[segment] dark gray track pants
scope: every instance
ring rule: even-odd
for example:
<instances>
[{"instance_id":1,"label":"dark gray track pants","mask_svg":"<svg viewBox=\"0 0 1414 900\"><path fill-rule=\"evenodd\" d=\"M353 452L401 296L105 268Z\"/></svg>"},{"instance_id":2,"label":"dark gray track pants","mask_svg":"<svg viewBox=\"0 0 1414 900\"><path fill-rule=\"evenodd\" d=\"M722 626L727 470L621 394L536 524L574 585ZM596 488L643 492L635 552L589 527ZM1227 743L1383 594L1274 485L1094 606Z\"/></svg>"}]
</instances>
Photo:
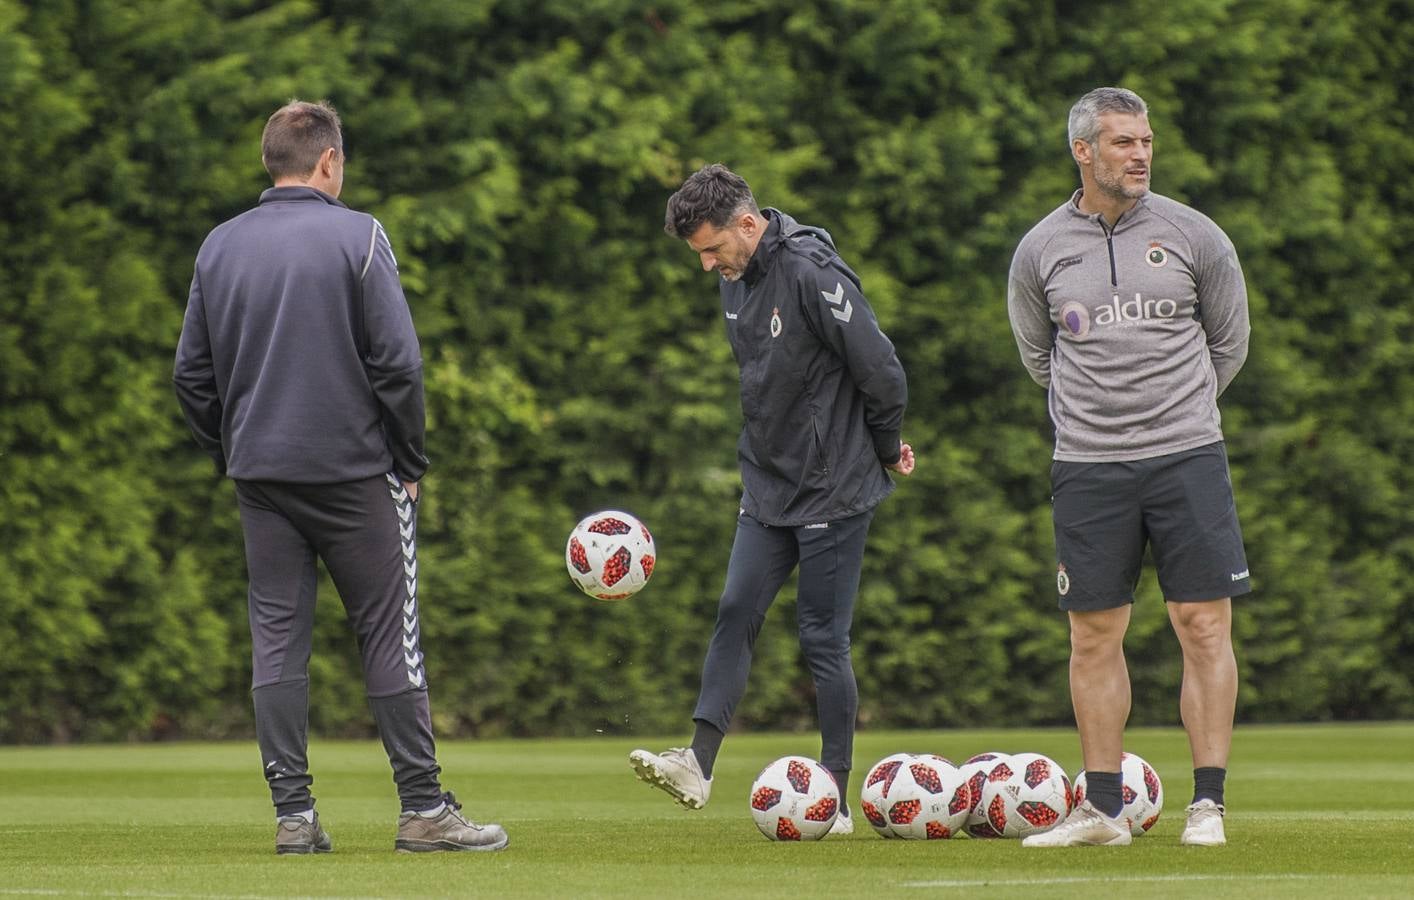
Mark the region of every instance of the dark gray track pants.
<instances>
[{"instance_id":1,"label":"dark gray track pants","mask_svg":"<svg viewBox=\"0 0 1414 900\"><path fill-rule=\"evenodd\" d=\"M367 695L392 768L404 809L427 809L441 800L422 654L417 599L416 508L399 481L391 475L344 483L316 485L246 481L236 481L249 577L249 618L252 636L253 694L262 764L279 816L312 807L307 759L308 676L317 582L316 560L322 559L340 595L360 648Z\"/></svg>"},{"instance_id":2,"label":"dark gray track pants","mask_svg":"<svg viewBox=\"0 0 1414 900\"><path fill-rule=\"evenodd\" d=\"M740 515L715 629L704 661L701 690L693 719L705 721L725 733L746 688L754 645L768 610L782 586L798 564L797 622L800 644L814 681L822 745L820 761L827 769L849 771L858 701L850 649L850 629L868 530L874 513L873 509L854 517L817 526L769 527L744 514Z\"/></svg>"}]
</instances>

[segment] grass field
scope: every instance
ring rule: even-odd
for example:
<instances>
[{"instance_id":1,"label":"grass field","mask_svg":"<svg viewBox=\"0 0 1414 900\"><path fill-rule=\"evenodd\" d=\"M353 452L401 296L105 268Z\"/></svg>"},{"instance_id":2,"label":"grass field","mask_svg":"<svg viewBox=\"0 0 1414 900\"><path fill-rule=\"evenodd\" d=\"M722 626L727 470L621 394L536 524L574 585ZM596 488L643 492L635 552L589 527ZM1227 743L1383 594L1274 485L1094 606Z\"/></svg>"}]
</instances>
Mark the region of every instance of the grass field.
<instances>
[{"instance_id":1,"label":"grass field","mask_svg":"<svg viewBox=\"0 0 1414 900\"><path fill-rule=\"evenodd\" d=\"M1127 747L1150 760L1165 781L1166 810L1153 831L1127 848L1022 849L1017 841L881 841L861 819L853 836L800 845L769 843L755 830L745 803L750 783L763 764L786 753L815 754L819 740L812 735L732 735L718 764L712 804L692 814L634 779L624 757L633 746L666 747L664 740L601 739L444 743L440 749L446 785L459 793L471 817L502 822L511 834L510 848L498 854L396 854L392 848L397 805L380 744L315 740L310 748L320 812L336 851L316 858L273 855L273 822L253 743L0 748L0 897L276 898L281 897L913 897L958 896L1053 898L1122 894L1143 897L1414 897L1414 724L1361 725L1240 727L1229 776L1226 848L1186 848L1177 842L1192 780L1185 739L1179 729L1130 730ZM856 739L857 772L895 750L938 753L959 760L982 750L1047 752L1072 773L1080 768L1078 744L1071 731L862 732Z\"/></svg>"}]
</instances>

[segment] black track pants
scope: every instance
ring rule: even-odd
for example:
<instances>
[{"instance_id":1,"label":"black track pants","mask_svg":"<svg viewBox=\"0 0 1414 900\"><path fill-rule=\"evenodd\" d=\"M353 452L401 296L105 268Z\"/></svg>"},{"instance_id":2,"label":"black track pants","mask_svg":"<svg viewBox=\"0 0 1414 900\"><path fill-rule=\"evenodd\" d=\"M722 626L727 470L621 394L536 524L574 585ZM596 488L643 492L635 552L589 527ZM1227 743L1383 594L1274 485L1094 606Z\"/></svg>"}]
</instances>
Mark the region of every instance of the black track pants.
<instances>
[{"instance_id":1,"label":"black track pants","mask_svg":"<svg viewBox=\"0 0 1414 900\"><path fill-rule=\"evenodd\" d=\"M307 686L317 580L316 559L322 559L341 597L361 653L366 690L391 763L404 810L433 807L441 798L419 637L415 535L416 507L395 477L383 476L345 483L318 485L236 481L247 560L256 726L264 770L279 815L311 807L306 756L308 705Z\"/></svg>"},{"instance_id":2,"label":"black track pants","mask_svg":"<svg viewBox=\"0 0 1414 900\"><path fill-rule=\"evenodd\" d=\"M872 510L850 518L825 524L794 527L769 527L743 514L739 518L717 621L703 667L702 685L694 717L727 732L736 706L745 693L754 644L768 610L792 571L799 565L797 617L800 644L814 681L822 745L820 762L831 770L850 770L858 698L850 651L850 628Z\"/></svg>"}]
</instances>

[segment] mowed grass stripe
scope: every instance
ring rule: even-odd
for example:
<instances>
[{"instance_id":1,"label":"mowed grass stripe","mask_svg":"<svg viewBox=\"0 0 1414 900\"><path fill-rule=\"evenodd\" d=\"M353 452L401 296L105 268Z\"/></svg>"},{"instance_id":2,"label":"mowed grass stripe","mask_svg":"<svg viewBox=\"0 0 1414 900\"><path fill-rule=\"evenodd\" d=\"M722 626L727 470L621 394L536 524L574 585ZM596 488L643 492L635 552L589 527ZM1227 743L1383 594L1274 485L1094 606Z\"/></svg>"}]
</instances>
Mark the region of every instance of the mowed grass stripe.
<instances>
[{"instance_id":1,"label":"mowed grass stripe","mask_svg":"<svg viewBox=\"0 0 1414 900\"><path fill-rule=\"evenodd\" d=\"M457 791L472 817L504 823L512 844L503 854L397 855L391 850L398 805L379 743L312 741L316 796L336 851L326 856L291 858L272 854L274 825L253 742L0 749L0 896L213 898L542 897L725 897L870 896L907 886L909 896L950 895L1081 897L1134 884L1150 900L1166 897L1298 898L1328 896L1405 897L1414 883L1414 808L1404 771L1414 745L1414 724L1377 725L1238 728L1229 783L1228 847L1182 848L1177 841L1192 785L1185 737L1180 729L1132 729L1127 745L1156 767L1165 783L1165 811L1154 830L1127 848L1027 851L1014 841L883 842L859 819L853 837L797 846L767 842L752 826L746 799L756 773L778 755L815 752L819 737L809 734L732 735L724 747L709 808L691 814L633 778L625 758L634 745L660 749L683 738L444 742L440 754L447 786ZM856 747L856 773L896 750L940 753L958 761L982 750L1047 752L1073 775L1078 768L1078 741L1069 729L861 732Z\"/></svg>"}]
</instances>

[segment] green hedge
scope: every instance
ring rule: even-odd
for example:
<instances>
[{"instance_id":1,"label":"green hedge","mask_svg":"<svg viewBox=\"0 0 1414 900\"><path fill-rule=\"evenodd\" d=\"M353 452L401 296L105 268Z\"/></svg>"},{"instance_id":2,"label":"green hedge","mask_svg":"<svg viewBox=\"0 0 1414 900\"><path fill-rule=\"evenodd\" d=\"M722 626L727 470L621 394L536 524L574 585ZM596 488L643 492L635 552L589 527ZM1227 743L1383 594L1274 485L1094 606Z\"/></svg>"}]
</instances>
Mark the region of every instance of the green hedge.
<instances>
[{"instance_id":1,"label":"green hedge","mask_svg":"<svg viewBox=\"0 0 1414 900\"><path fill-rule=\"evenodd\" d=\"M1237 606L1242 722L1414 716L1414 524L1407 471L1414 454L1413 164L1414 20L1407 0L1346 5L1297 0L1094 3L827 0L722 2L595 0L278 3L108 0L0 3L0 626L0 741L239 735L250 730L243 563L233 495L187 438L168 381L194 254L208 229L251 205L264 185L257 142L267 114L292 96L331 99L343 113L351 156L345 200L380 217L393 240L424 347L432 460L420 538L425 642L439 734L466 735L676 732L686 729L735 521L736 373L718 320L714 282L660 226L665 197L700 163L722 160L749 178L760 200L830 229L863 281L910 374L907 430L920 466L876 518L854 633L864 726L1069 723L1066 626L1054 603L1044 395L1021 370L1005 315L1005 273L1016 241L1075 187L1064 122L1073 98L1099 84L1125 84L1147 97L1156 134L1156 189L1210 213L1237 243L1248 276L1254 332L1250 359L1222 404L1256 592ZM662 558L649 590L617 606L588 602L563 575L563 539L579 516L604 506L632 509L654 528ZM763 631L741 725L812 728L813 692L794 643L792 593L786 590ZM325 734L362 734L370 728L352 639L327 583L317 624L313 726ZM1137 723L1176 723L1180 658L1151 575L1145 577L1128 644Z\"/></svg>"}]
</instances>

